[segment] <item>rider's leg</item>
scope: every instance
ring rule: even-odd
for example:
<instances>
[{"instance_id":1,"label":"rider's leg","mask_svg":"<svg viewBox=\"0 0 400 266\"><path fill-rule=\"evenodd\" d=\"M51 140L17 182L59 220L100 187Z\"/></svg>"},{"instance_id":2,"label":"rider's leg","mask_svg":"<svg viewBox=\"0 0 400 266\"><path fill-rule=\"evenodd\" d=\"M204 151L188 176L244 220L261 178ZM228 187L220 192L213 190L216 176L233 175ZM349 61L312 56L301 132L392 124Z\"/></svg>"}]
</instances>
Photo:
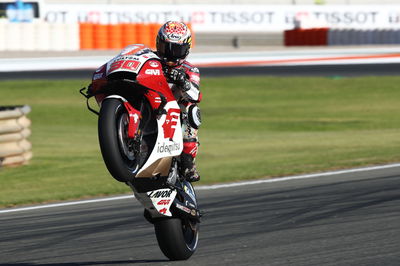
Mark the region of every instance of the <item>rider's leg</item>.
<instances>
[{"instance_id":1,"label":"rider's leg","mask_svg":"<svg viewBox=\"0 0 400 266\"><path fill-rule=\"evenodd\" d=\"M183 136L184 146L183 151L180 158L181 160L181 165L182 173L188 181L193 182L200 180L200 176L196 166L195 160L196 158L199 144L198 139L198 129L201 123L200 111L196 104L188 104L185 108L183 123Z\"/></svg>"}]
</instances>

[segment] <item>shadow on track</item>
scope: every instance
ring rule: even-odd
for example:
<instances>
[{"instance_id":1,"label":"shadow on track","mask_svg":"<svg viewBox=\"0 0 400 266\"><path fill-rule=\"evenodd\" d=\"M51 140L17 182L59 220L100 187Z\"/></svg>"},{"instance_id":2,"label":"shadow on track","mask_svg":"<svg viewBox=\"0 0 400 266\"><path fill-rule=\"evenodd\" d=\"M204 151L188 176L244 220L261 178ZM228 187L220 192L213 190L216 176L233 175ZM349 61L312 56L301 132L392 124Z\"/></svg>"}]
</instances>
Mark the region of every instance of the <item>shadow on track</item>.
<instances>
[{"instance_id":1,"label":"shadow on track","mask_svg":"<svg viewBox=\"0 0 400 266\"><path fill-rule=\"evenodd\" d=\"M101 265L118 265L144 263L165 263L170 261L166 259L164 260L131 260L109 261L99 261L93 262L89 261L85 262L77 262L55 263L16 263L2 264L0 265L11 266L48 266L52 265L69 266L80 266Z\"/></svg>"}]
</instances>

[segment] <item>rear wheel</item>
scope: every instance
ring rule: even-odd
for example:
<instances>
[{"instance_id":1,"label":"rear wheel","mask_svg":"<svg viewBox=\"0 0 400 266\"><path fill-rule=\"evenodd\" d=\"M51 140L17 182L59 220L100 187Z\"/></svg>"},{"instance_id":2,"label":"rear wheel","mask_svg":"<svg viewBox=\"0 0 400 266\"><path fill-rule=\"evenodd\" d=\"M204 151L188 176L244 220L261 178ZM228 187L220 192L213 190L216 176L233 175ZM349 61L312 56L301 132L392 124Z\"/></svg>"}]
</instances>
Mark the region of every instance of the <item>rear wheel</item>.
<instances>
[{"instance_id":1,"label":"rear wheel","mask_svg":"<svg viewBox=\"0 0 400 266\"><path fill-rule=\"evenodd\" d=\"M195 251L197 247L198 241L199 225L196 221L183 220L176 218L166 218L154 222L155 231L157 238L158 243L161 250L165 256L172 260L185 260L191 257Z\"/></svg>"},{"instance_id":2,"label":"rear wheel","mask_svg":"<svg viewBox=\"0 0 400 266\"><path fill-rule=\"evenodd\" d=\"M133 139L127 136L129 117L128 119L128 114L122 102L118 99L111 98L103 101L100 111L98 125L98 134L101 151L103 158L108 170L115 179L122 182L126 182L132 180L138 171L140 163L140 152L143 147L142 136L137 136Z\"/></svg>"}]
</instances>

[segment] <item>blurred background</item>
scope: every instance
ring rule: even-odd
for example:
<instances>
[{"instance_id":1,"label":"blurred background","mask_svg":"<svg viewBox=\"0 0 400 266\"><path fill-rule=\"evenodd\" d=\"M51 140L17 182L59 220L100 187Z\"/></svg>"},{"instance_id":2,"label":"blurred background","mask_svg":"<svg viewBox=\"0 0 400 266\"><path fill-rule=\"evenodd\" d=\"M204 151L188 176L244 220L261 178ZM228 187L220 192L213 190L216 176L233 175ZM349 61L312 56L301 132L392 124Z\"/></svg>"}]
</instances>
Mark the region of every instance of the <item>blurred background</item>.
<instances>
[{"instance_id":1,"label":"blurred background","mask_svg":"<svg viewBox=\"0 0 400 266\"><path fill-rule=\"evenodd\" d=\"M43 0L41 1L0 1L0 51L63 51L116 50L133 43L145 43L154 48L154 35L161 24L168 20L181 20L187 22L195 33L194 51L211 51L251 46L260 48L268 46L319 46L400 44L400 6L396 0L366 0L286 0L282 1L266 0L255 0L245 1L237 0L197 1L193 0L187 1L171 0L167 1L87 0L77 1Z\"/></svg>"}]
</instances>

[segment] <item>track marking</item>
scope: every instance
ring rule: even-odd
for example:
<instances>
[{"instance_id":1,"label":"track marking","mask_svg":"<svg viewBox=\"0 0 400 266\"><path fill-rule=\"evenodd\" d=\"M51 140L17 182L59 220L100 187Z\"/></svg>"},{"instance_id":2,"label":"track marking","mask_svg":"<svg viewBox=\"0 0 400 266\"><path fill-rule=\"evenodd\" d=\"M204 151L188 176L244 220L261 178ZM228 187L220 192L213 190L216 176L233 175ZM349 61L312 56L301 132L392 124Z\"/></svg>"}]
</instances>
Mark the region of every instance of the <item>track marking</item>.
<instances>
[{"instance_id":1,"label":"track marking","mask_svg":"<svg viewBox=\"0 0 400 266\"><path fill-rule=\"evenodd\" d=\"M392 164L379 166L366 167L362 168L357 168L342 170L312 174L298 175L296 176L280 177L264 179L248 181L237 182L235 183L219 184L207 186L202 186L194 187L198 190L208 190L233 187L250 185L268 183L280 182L293 180L314 178L330 176L344 174L369 171L385 169L391 168L400 167L400 163L396 164Z\"/></svg>"},{"instance_id":2,"label":"track marking","mask_svg":"<svg viewBox=\"0 0 400 266\"><path fill-rule=\"evenodd\" d=\"M197 63L196 66L201 67L216 67L237 66L245 66L268 65L276 65L289 64L317 62L335 61L337 60L343 62L343 64L349 63L352 60L375 59L398 58L400 57L400 54L396 53L397 54L385 54L371 55L367 55L343 56L328 57L306 58L298 58L267 60L240 61L215 62Z\"/></svg>"},{"instance_id":3,"label":"track marking","mask_svg":"<svg viewBox=\"0 0 400 266\"><path fill-rule=\"evenodd\" d=\"M330 176L351 173L364 172L391 168L400 167L400 163L395 164L391 164L387 165L357 168L327 172L313 174L309 174L293 176L273 178L263 179L259 180L247 181L223 184L200 186L195 187L196 190L210 190L250 185L269 183L289 181L292 180L306 179L313 178ZM125 195L121 196L96 199L69 202L50 204L27 207L0 210L0 214L3 213L19 212L40 209L78 205L92 203L103 202L126 199L134 198L134 195Z\"/></svg>"},{"instance_id":4,"label":"track marking","mask_svg":"<svg viewBox=\"0 0 400 266\"><path fill-rule=\"evenodd\" d=\"M95 199L89 200L85 200L69 202L58 203L50 204L40 205L29 207L23 207L19 208L9 209L0 210L0 214L2 213L6 213L24 211L32 210L49 208L58 207L62 207L67 206L84 204L91 203L101 202L118 200L131 198L135 198L134 197L133 195L122 195L124 196L120 196L105 198Z\"/></svg>"}]
</instances>

